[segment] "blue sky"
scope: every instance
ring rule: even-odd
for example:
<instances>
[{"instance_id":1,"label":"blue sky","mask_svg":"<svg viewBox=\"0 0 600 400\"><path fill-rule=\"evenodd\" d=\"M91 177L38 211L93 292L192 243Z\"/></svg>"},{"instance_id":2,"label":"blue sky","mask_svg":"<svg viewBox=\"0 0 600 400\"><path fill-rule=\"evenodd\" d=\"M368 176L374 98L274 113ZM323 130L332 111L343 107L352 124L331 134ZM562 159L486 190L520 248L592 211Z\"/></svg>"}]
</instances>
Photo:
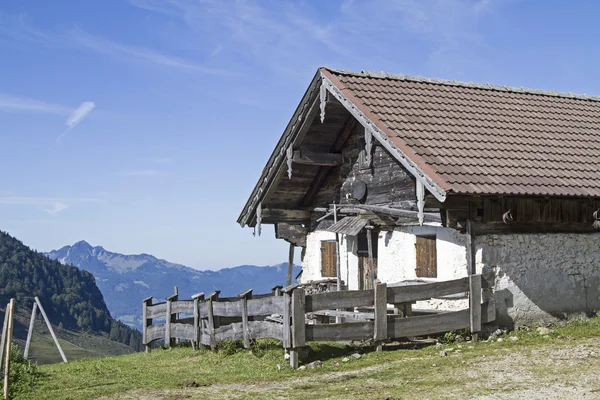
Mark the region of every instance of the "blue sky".
<instances>
[{"instance_id":1,"label":"blue sky","mask_svg":"<svg viewBox=\"0 0 600 400\"><path fill-rule=\"evenodd\" d=\"M42 252L83 239L111 250L126 253L147 253L203 270L244 264L271 265L287 259L287 244L276 240L268 225L260 238L253 238L251 229L241 229L235 221L266 161L317 68L324 65L347 70L373 70L441 78L600 95L600 82L597 78L600 3L579 1L457 0L234 1L214 0L116 0L90 1L0 0L0 168L0 227Z\"/></svg>"}]
</instances>

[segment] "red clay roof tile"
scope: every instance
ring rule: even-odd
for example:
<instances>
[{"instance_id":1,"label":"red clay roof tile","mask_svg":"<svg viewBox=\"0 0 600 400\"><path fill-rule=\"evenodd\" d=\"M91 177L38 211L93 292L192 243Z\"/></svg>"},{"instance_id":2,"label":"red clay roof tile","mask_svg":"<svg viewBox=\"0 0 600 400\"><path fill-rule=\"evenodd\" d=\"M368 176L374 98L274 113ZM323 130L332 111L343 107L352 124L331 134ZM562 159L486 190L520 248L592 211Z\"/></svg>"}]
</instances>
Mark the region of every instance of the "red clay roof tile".
<instances>
[{"instance_id":1,"label":"red clay roof tile","mask_svg":"<svg viewBox=\"0 0 600 400\"><path fill-rule=\"evenodd\" d=\"M350 95L378 120L373 122L400 148L409 150L408 156L435 176L430 177L455 193L474 194L585 196L600 197L600 98L497 86L434 80L376 73L353 73L327 69Z\"/></svg>"}]
</instances>

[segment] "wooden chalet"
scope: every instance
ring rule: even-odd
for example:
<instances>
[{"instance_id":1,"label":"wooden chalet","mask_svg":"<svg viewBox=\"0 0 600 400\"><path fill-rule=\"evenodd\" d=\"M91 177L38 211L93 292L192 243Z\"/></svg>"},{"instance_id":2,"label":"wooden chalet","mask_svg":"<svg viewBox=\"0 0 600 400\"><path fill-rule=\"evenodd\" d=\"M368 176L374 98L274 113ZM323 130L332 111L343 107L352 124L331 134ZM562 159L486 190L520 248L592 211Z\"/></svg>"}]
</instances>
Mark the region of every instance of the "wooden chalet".
<instances>
[{"instance_id":1,"label":"wooden chalet","mask_svg":"<svg viewBox=\"0 0 600 400\"><path fill-rule=\"evenodd\" d=\"M375 278L389 284L409 280L445 280L488 271L496 272L495 296L500 318L509 324L563 316L575 312L588 312L600 308L600 235L597 231L600 206L600 99L596 97L369 72L354 73L326 68L319 68L266 165L237 222L255 229L260 236L263 224L274 224L276 237L303 248L302 283L334 278L339 288L364 289L372 287ZM443 300L422 305L439 308L452 308L465 299Z\"/></svg>"}]
</instances>

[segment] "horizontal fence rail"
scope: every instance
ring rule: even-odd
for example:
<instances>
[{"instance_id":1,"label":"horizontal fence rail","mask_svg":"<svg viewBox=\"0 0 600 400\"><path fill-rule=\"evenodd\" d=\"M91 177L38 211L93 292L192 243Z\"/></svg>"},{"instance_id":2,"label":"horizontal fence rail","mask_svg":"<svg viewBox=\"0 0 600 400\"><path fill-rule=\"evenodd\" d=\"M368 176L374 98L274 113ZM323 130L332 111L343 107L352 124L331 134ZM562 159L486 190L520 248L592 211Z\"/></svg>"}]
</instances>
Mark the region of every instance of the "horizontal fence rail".
<instances>
[{"instance_id":1,"label":"horizontal fence rail","mask_svg":"<svg viewBox=\"0 0 600 400\"><path fill-rule=\"evenodd\" d=\"M469 328L473 340L477 340L482 324L494 321L496 317L494 300L491 295L482 302L482 291L491 288L494 277L485 279L480 275L472 275L464 278L438 282L410 282L387 287L386 283L376 282L373 289L306 294L300 285L292 285L285 288L277 286L268 294L253 295L250 289L235 297L219 298L220 291L216 291L206 296L202 293L192 296L192 300L179 300L177 294L167 298L165 302L153 304L151 298L143 300L143 340L148 349L153 341L163 339L166 345L174 344L175 338L190 341L194 347L204 345L215 349L219 342L231 340L241 341L247 349L253 339L270 338L281 340L284 348L289 352L291 365L297 368L302 348L310 341L332 341L373 340L378 351L385 340L429 335ZM436 298L452 298L458 294L468 296L469 307L461 310L433 313L429 315L412 316L412 303ZM310 318L336 318L337 323L321 324L308 320L306 315ZM394 305L394 314L388 313L388 304ZM156 324L153 319L165 320Z\"/></svg>"}]
</instances>

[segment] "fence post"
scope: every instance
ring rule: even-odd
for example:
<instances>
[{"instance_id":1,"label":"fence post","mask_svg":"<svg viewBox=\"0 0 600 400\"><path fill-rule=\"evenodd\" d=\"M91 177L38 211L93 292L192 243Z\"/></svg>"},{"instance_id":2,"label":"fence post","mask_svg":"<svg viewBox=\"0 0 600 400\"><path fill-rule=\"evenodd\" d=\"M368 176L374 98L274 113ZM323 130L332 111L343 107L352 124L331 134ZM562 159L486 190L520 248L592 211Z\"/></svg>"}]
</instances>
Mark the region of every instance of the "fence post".
<instances>
[{"instance_id":1,"label":"fence post","mask_svg":"<svg viewBox=\"0 0 600 400\"><path fill-rule=\"evenodd\" d=\"M383 347L383 340L387 338L387 283L382 283L377 280L376 279L374 289L374 342L376 347L376 351L382 351Z\"/></svg>"},{"instance_id":2,"label":"fence post","mask_svg":"<svg viewBox=\"0 0 600 400\"><path fill-rule=\"evenodd\" d=\"M171 344L171 322L172 306L170 296L166 299L165 324L164 346L170 346Z\"/></svg>"},{"instance_id":3,"label":"fence post","mask_svg":"<svg viewBox=\"0 0 600 400\"><path fill-rule=\"evenodd\" d=\"M204 293L198 293L191 296L194 302L194 310L193 314L194 320L194 334L195 340L191 343L195 349L199 349L201 342L201 329L200 322L201 324L199 305L200 301L204 299Z\"/></svg>"},{"instance_id":4,"label":"fence post","mask_svg":"<svg viewBox=\"0 0 600 400\"><path fill-rule=\"evenodd\" d=\"M172 301L178 301L178 294L177 287L175 287L175 294L171 295L172 296L167 297L167 312L168 328L168 338L169 336L168 345L173 347L176 343L176 338L171 338L171 324L177 322L177 314L172 312ZM165 336L165 343L167 343L167 339Z\"/></svg>"},{"instance_id":5,"label":"fence post","mask_svg":"<svg viewBox=\"0 0 600 400\"><path fill-rule=\"evenodd\" d=\"M9 399L10 393L9 394L10 378L10 355L12 342L13 330L13 323L14 305L15 301L12 297L9 304L7 308L8 316L9 316L8 323L6 341L5 365L4 374L4 399Z\"/></svg>"},{"instance_id":6,"label":"fence post","mask_svg":"<svg viewBox=\"0 0 600 400\"><path fill-rule=\"evenodd\" d=\"M292 349L290 352L290 364L292 368L298 368L299 361L299 352L305 345L305 294L303 288L297 288L292 291L291 302L291 307L292 325L291 329L292 339Z\"/></svg>"},{"instance_id":7,"label":"fence post","mask_svg":"<svg viewBox=\"0 0 600 400\"><path fill-rule=\"evenodd\" d=\"M220 291L215 291L210 294L206 297L207 303L208 323L208 327L210 335L210 345L212 351L216 350L215 329L217 321L215 319L213 312L213 301L217 299Z\"/></svg>"},{"instance_id":8,"label":"fence post","mask_svg":"<svg viewBox=\"0 0 600 400\"><path fill-rule=\"evenodd\" d=\"M271 289L274 296L281 296L282 292L283 286L279 285L275 285L277 286L273 286Z\"/></svg>"},{"instance_id":9,"label":"fence post","mask_svg":"<svg viewBox=\"0 0 600 400\"><path fill-rule=\"evenodd\" d=\"M252 294L252 289L249 289L237 295L241 299L242 317L243 348L250 348L250 333L248 323L249 319L248 318L248 308L247 301L251 298Z\"/></svg>"},{"instance_id":10,"label":"fence post","mask_svg":"<svg viewBox=\"0 0 600 400\"><path fill-rule=\"evenodd\" d=\"M150 353L150 346L147 339L147 331L148 327L152 325L152 318L148 318L148 312L147 307L152 305L152 297L148 297L142 301L143 305L142 328L142 341L145 346L145 351Z\"/></svg>"},{"instance_id":11,"label":"fence post","mask_svg":"<svg viewBox=\"0 0 600 400\"><path fill-rule=\"evenodd\" d=\"M283 297L284 306L283 307L283 339L282 341L283 347L287 352L292 347L291 342L291 293L299 284L294 284L286 287L281 290Z\"/></svg>"},{"instance_id":12,"label":"fence post","mask_svg":"<svg viewBox=\"0 0 600 400\"><path fill-rule=\"evenodd\" d=\"M3 359L6 341L6 337L7 333L9 313L10 303L7 303L5 310L5 314L1 337L0 342L0 372L3 368L2 363Z\"/></svg>"},{"instance_id":13,"label":"fence post","mask_svg":"<svg viewBox=\"0 0 600 400\"><path fill-rule=\"evenodd\" d=\"M32 308L29 327L24 351L23 356L26 360L28 358L29 350L31 343L33 331L35 320L35 318L37 314L37 305L34 301Z\"/></svg>"},{"instance_id":14,"label":"fence post","mask_svg":"<svg viewBox=\"0 0 600 400\"><path fill-rule=\"evenodd\" d=\"M34 299L37 304L40 311L44 319L53 339L58 350L61 356L61 357L66 364L67 360L67 359L65 355L55 334L51 324L41 303L37 295Z\"/></svg>"},{"instance_id":15,"label":"fence post","mask_svg":"<svg viewBox=\"0 0 600 400\"><path fill-rule=\"evenodd\" d=\"M478 340L478 334L481 330L482 321L481 318L481 308L482 284L481 275L469 275L469 299L470 319L470 323L471 337L474 342Z\"/></svg>"}]
</instances>

